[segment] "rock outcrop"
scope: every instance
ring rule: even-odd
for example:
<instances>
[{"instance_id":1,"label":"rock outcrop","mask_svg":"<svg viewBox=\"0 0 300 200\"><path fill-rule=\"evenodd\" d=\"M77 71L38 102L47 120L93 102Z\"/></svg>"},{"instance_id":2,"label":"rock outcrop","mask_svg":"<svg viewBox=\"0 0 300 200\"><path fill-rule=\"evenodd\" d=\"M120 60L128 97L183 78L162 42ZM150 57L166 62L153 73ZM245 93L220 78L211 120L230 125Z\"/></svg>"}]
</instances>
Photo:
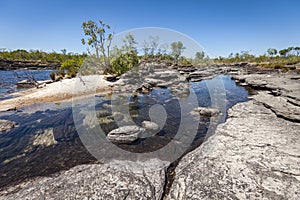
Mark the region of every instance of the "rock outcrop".
<instances>
[{"instance_id":1,"label":"rock outcrop","mask_svg":"<svg viewBox=\"0 0 300 200\"><path fill-rule=\"evenodd\" d=\"M274 113L259 102L255 101L250 101L245 103L239 103L229 110L229 117L225 123L218 126L215 135L211 136L201 147L186 155L179 163L175 170L175 178L167 199L256 199L299 199L300 195L299 191L300 185L300 124L291 122L277 117Z\"/></svg>"},{"instance_id":2,"label":"rock outcrop","mask_svg":"<svg viewBox=\"0 0 300 200\"><path fill-rule=\"evenodd\" d=\"M0 70L10 70L27 69L31 70L44 69L55 69L59 67L60 67L60 63L50 62L43 61L37 60L14 60L0 59Z\"/></svg>"},{"instance_id":3,"label":"rock outcrop","mask_svg":"<svg viewBox=\"0 0 300 200\"><path fill-rule=\"evenodd\" d=\"M226 122L218 126L215 134L208 139L202 146L184 156L176 168L174 182L166 199L257 199L299 199L300 195L299 191L300 185L300 120L300 87L299 76L294 74L251 74L243 75L239 72L232 78L240 84L256 90L255 95L250 96L251 101L244 103L240 103L234 106L228 112L228 118Z\"/></svg>"},{"instance_id":4,"label":"rock outcrop","mask_svg":"<svg viewBox=\"0 0 300 200\"><path fill-rule=\"evenodd\" d=\"M91 164L89 165L80 165L70 169L70 170L61 172L51 177L41 177L34 180L26 182L10 188L0 193L0 199L6 200L25 199L86 199L137 199L161 199L163 192L163 186L165 179L165 170L158 167L156 171L146 171L142 172L136 171L134 167L129 170L118 170L113 167L101 164ZM140 163L149 166L161 162L157 160L152 160L147 163ZM123 165L129 167L127 162ZM118 167L123 164L118 162Z\"/></svg>"},{"instance_id":5,"label":"rock outcrop","mask_svg":"<svg viewBox=\"0 0 300 200\"><path fill-rule=\"evenodd\" d=\"M122 83L114 89L119 94L137 92L151 92L152 88L159 87L168 87L174 96L188 95L189 84L185 80L198 81L211 78L221 73L230 73L238 83L256 90L256 94L250 97L250 101L233 106L228 112L228 118L224 124L218 125L215 134L209 137L201 146L186 154L180 161L170 176L165 174L166 169L160 166L161 160L143 161L139 169L148 169L152 167L152 170L138 171L130 161L116 161L108 166L103 164L81 165L48 177L41 177L8 188L0 193L0 199L81 199L85 198L92 199L300 199L300 129L299 118L300 98L299 75L263 74L251 74L241 75L249 72L241 71L249 64L243 63L229 66L204 68L169 66L151 66L150 69L157 68L155 72L149 73L147 66L139 72L141 80L135 80L137 85L126 81L126 74L122 79ZM144 133L157 128L151 121L143 122L143 127L133 126L125 126L109 131L107 138L115 143L130 144L141 138L145 137ZM100 124L109 124L116 120L121 120L125 118L121 113L113 114L105 109L96 113ZM197 108L200 115L209 117L219 114L218 110L207 108ZM48 145L43 138L35 137L36 145ZM166 177L174 178L173 184L165 191L168 181Z\"/></svg>"},{"instance_id":6,"label":"rock outcrop","mask_svg":"<svg viewBox=\"0 0 300 200\"><path fill-rule=\"evenodd\" d=\"M260 90L257 95L253 96L256 101L260 102L268 108L269 108L279 117L295 122L300 122L300 81L299 83L300 75L286 74L276 75L272 74L268 75L256 74L249 74L245 75L233 76L233 79L242 84L256 90Z\"/></svg>"}]
</instances>

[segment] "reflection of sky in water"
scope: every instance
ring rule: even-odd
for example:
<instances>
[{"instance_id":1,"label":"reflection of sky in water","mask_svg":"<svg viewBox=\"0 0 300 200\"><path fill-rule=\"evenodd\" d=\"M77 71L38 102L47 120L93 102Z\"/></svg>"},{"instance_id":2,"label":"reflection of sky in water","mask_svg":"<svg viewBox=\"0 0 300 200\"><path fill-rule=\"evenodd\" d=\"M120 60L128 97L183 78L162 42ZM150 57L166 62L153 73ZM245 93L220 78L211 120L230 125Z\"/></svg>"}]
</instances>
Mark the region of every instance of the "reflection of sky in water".
<instances>
[{"instance_id":1,"label":"reflection of sky in water","mask_svg":"<svg viewBox=\"0 0 300 200\"><path fill-rule=\"evenodd\" d=\"M237 85L235 83L231 78L230 76L226 75L221 75L211 80L207 80L199 82L192 82L190 83L191 87L197 95L199 103L199 106L211 106L211 99L210 95L216 95L216 96L220 95L220 98L222 98L221 94L218 94L218 92L222 92L224 87L226 94L225 99L227 103L226 106L228 108L232 107L236 102L242 102L247 100L248 98L248 92L244 88ZM210 91L207 86L208 84L212 87L210 88L214 88L217 90L215 91Z\"/></svg>"},{"instance_id":2,"label":"reflection of sky in water","mask_svg":"<svg viewBox=\"0 0 300 200\"><path fill-rule=\"evenodd\" d=\"M34 77L37 81L49 80L50 78L50 73L54 71L52 70L31 70L21 71L23 70L6 71L0 70L0 100L3 99L8 98L10 97L9 93L17 92L18 91L15 83L26 79L27 74Z\"/></svg>"},{"instance_id":3,"label":"reflection of sky in water","mask_svg":"<svg viewBox=\"0 0 300 200\"><path fill-rule=\"evenodd\" d=\"M1 113L0 118L15 121L20 124L17 128L13 129L8 133L0 134L0 149L1 151L0 162L20 155L24 150L31 146L30 141L33 136L42 130L49 129L53 129L54 138L59 142L55 145L47 148L35 147L24 156L13 161L0 168L0 174L6 174L9 176L1 177L0 186L5 184L12 180L18 180L24 178L50 174L56 171L69 168L75 165L94 162L94 160L81 143L73 121L71 102L64 102L62 103L48 103L30 106L22 109L24 112L5 112ZM137 103L138 106L134 106L141 115L141 119L136 119L135 122L140 125L144 119L149 119L149 108L154 104L159 104L165 106L168 115L167 122L163 130L158 133L155 137L140 140L134 145L123 145L122 148L135 152L142 152L160 148L172 140L177 130L180 123L180 106L168 89L154 89L148 94L143 95L139 94L136 102L132 98L130 103ZM223 86L226 91L227 109L238 102L247 101L247 91L243 88L236 86L234 81L228 76L219 76L223 82ZM211 102L207 86L208 81L189 83L197 96L199 106L210 106ZM196 136L192 147L200 145L206 133L209 120L205 119L200 120L205 123L200 125ZM111 104L106 96L96 96L96 110L100 108L105 104ZM211 80L210 84L217 84L216 80ZM19 168L15 168L16 164Z\"/></svg>"}]
</instances>

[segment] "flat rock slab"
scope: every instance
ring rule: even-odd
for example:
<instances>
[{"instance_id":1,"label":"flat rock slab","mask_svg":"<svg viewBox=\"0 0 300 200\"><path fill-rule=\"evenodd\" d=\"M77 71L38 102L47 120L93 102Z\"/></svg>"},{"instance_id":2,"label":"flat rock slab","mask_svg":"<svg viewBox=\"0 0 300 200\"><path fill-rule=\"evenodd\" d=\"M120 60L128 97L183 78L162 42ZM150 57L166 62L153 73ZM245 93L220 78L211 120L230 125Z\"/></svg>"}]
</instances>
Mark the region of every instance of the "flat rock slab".
<instances>
[{"instance_id":1,"label":"flat rock slab","mask_svg":"<svg viewBox=\"0 0 300 200\"><path fill-rule=\"evenodd\" d=\"M296 199L300 199L300 124L291 122L278 117L269 109L264 106L260 103L254 101L250 101L245 103L239 103L229 110L229 117L225 123L218 126L215 135L211 136L201 147L194 150L182 158L175 170L175 178L167 199Z\"/></svg>"},{"instance_id":2,"label":"flat rock slab","mask_svg":"<svg viewBox=\"0 0 300 200\"><path fill-rule=\"evenodd\" d=\"M233 79L239 82L241 82L258 89L262 89L272 91L280 91L282 97L288 97L296 100L300 102L300 86L299 75L286 74L268 74L270 75L262 74L251 74L247 75L239 75L233 76Z\"/></svg>"},{"instance_id":3,"label":"flat rock slab","mask_svg":"<svg viewBox=\"0 0 300 200\"><path fill-rule=\"evenodd\" d=\"M67 171L62 172L52 177L42 177L11 187L4 191L0 192L0 199L6 200L25 199L35 200L44 199L89 199L138 199L161 199L164 190L162 190L165 178L164 170L150 171L152 172L137 173L126 171L120 171L101 164L94 164L90 165L83 165L77 166Z\"/></svg>"},{"instance_id":4,"label":"flat rock slab","mask_svg":"<svg viewBox=\"0 0 300 200\"><path fill-rule=\"evenodd\" d=\"M252 98L259 102L260 102L268 108L269 108L279 117L295 122L300 122L300 106L295 103L297 102L293 103L289 102L287 98L279 96L273 97L272 95L268 94L265 92L260 92Z\"/></svg>"},{"instance_id":5,"label":"flat rock slab","mask_svg":"<svg viewBox=\"0 0 300 200\"><path fill-rule=\"evenodd\" d=\"M142 134L144 133L145 129L135 125L130 125L132 126L124 126L113 130L108 133L107 138L109 140L112 142L120 144L130 144L139 139Z\"/></svg>"}]
</instances>

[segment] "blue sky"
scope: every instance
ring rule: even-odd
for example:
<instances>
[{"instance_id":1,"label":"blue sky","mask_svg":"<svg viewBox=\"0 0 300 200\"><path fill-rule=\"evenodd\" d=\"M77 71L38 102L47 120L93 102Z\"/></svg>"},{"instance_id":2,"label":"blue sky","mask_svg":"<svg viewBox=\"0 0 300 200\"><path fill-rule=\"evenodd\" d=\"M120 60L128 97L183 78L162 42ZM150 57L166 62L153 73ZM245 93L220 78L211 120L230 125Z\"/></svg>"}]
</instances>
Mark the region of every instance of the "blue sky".
<instances>
[{"instance_id":1,"label":"blue sky","mask_svg":"<svg viewBox=\"0 0 300 200\"><path fill-rule=\"evenodd\" d=\"M204 47L211 56L228 56L231 52L235 53L243 50L247 50L254 54L264 54L269 47L281 49L290 46L300 46L300 0L196 0L176 1L162 0L158 1L152 0L113 1L107 0L90 1L62 0L0 0L0 48L15 49L40 49L47 51L66 49L70 52L76 52L80 53L86 50L86 47L82 46L80 40L83 36L81 25L83 21L101 19L111 25L113 31L117 33L135 28L146 27L160 27L172 29L183 33L191 37Z\"/></svg>"}]
</instances>

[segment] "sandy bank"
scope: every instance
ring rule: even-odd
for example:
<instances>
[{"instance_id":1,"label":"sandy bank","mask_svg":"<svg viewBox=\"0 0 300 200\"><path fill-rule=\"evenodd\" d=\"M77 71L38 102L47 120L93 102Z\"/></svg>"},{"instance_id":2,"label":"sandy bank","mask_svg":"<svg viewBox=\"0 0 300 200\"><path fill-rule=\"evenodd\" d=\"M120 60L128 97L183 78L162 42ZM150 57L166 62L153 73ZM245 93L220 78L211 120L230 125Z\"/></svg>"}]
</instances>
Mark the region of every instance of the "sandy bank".
<instances>
[{"instance_id":1,"label":"sandy bank","mask_svg":"<svg viewBox=\"0 0 300 200\"><path fill-rule=\"evenodd\" d=\"M69 79L65 79L61 81L48 84L45 87L37 89L35 88L27 90L20 92L14 93L15 98L0 101L0 111L5 111L9 109L19 108L39 103L50 102L63 101L61 100L71 99L72 97L85 95L89 94L106 92L111 91L112 87L119 82L109 82L103 79L104 75L91 75L89 76L85 76L80 79L78 78Z\"/></svg>"}]
</instances>

